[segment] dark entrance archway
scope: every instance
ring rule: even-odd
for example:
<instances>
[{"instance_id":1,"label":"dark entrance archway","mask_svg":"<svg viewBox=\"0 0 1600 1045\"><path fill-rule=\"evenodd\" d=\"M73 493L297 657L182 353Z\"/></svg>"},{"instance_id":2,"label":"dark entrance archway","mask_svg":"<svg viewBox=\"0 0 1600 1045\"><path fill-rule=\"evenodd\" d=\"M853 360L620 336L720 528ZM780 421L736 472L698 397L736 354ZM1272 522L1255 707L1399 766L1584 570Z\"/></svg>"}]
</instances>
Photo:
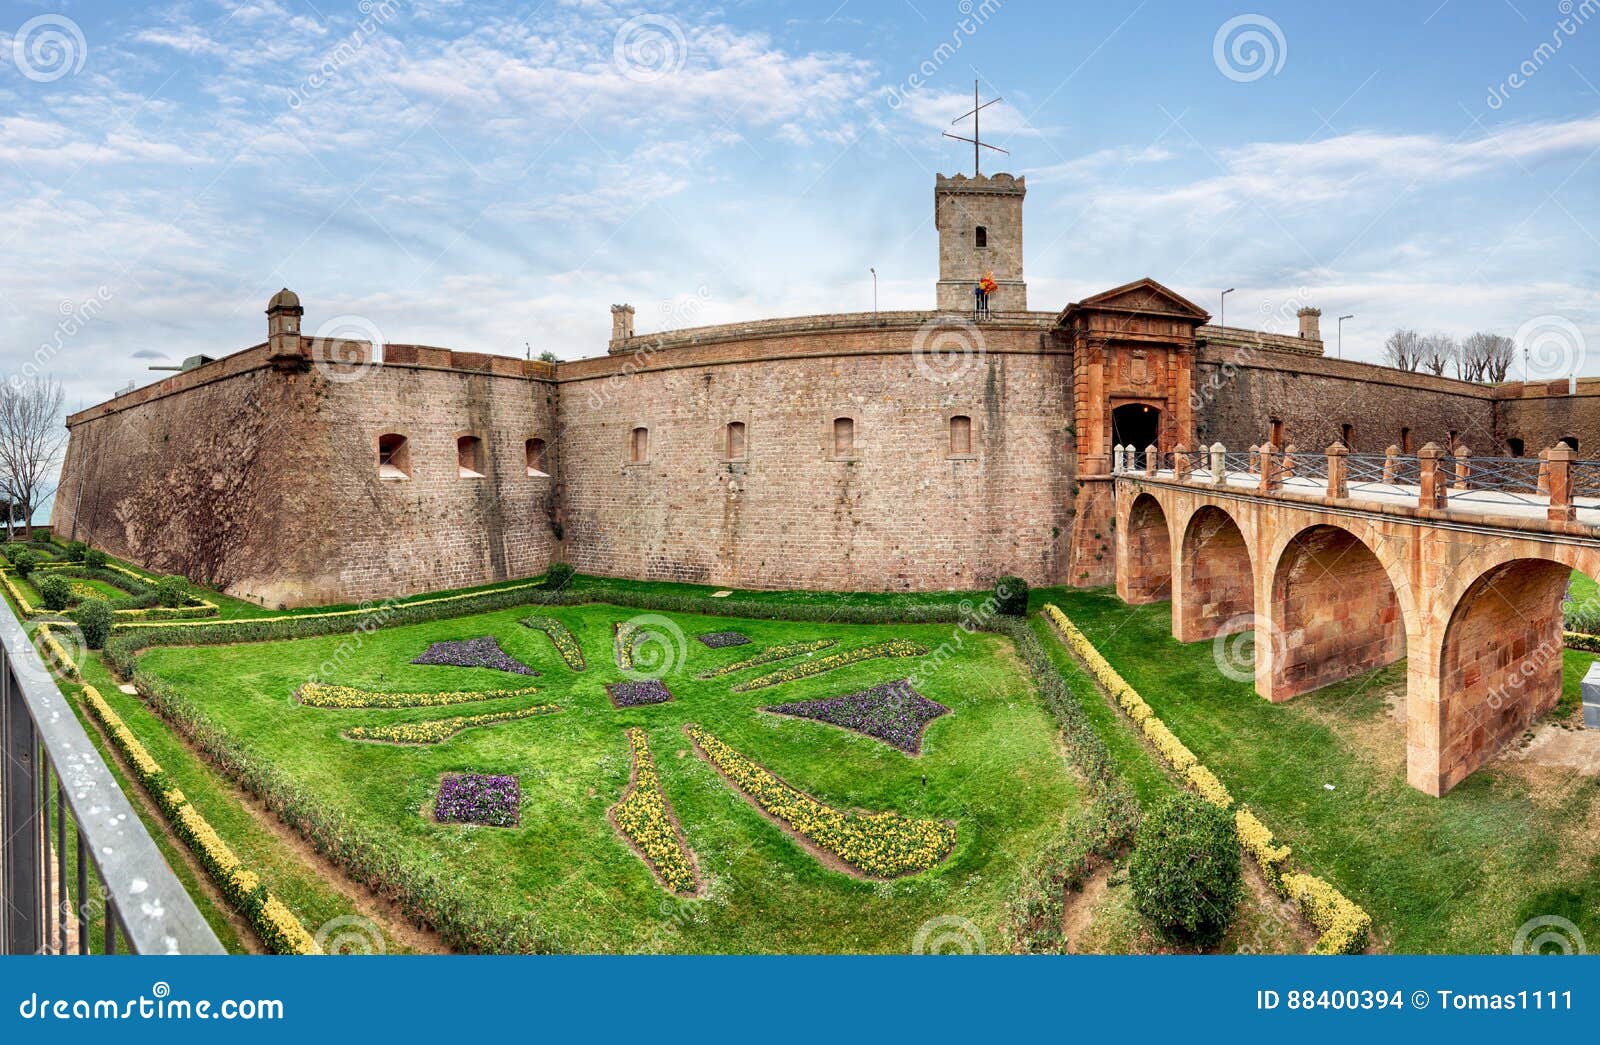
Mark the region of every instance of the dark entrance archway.
<instances>
[{"instance_id":1,"label":"dark entrance archway","mask_svg":"<svg viewBox=\"0 0 1600 1045\"><path fill-rule=\"evenodd\" d=\"M1112 412L1112 445L1131 445L1141 453L1150 445L1160 446L1159 440L1161 411L1158 407L1143 403L1128 403L1114 408Z\"/></svg>"}]
</instances>

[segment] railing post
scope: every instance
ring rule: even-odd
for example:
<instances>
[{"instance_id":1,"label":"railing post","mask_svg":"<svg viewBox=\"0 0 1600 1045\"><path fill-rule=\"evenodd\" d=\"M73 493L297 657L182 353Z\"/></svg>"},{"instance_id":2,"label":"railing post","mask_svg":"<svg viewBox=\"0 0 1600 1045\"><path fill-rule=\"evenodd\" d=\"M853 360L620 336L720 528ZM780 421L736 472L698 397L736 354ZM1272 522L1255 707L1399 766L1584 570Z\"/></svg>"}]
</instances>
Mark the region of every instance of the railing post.
<instances>
[{"instance_id":1,"label":"railing post","mask_svg":"<svg viewBox=\"0 0 1600 1045\"><path fill-rule=\"evenodd\" d=\"M1549 465L1550 449L1539 450L1538 457L1539 463L1537 477L1537 488L1539 493L1548 494L1549 490Z\"/></svg>"},{"instance_id":2,"label":"railing post","mask_svg":"<svg viewBox=\"0 0 1600 1045\"><path fill-rule=\"evenodd\" d=\"M1247 471L1250 474L1259 474L1259 467L1258 463L1260 447L1256 444L1252 444L1249 448Z\"/></svg>"},{"instance_id":3,"label":"railing post","mask_svg":"<svg viewBox=\"0 0 1600 1045\"><path fill-rule=\"evenodd\" d=\"M1468 478L1470 471L1470 450L1464 443L1456 447L1454 466L1455 479L1454 488L1460 490L1468 489Z\"/></svg>"},{"instance_id":4,"label":"railing post","mask_svg":"<svg viewBox=\"0 0 1600 1045\"><path fill-rule=\"evenodd\" d=\"M1429 442L1419 452L1419 480L1420 484L1419 507L1424 508L1442 509L1448 507L1448 479L1440 465L1445 452L1434 443Z\"/></svg>"},{"instance_id":5,"label":"railing post","mask_svg":"<svg viewBox=\"0 0 1600 1045\"><path fill-rule=\"evenodd\" d=\"M1349 449L1337 441L1327 448L1327 496L1332 499L1348 499L1348 466L1347 457Z\"/></svg>"},{"instance_id":6,"label":"railing post","mask_svg":"<svg viewBox=\"0 0 1600 1045\"><path fill-rule=\"evenodd\" d=\"M1547 516L1550 521L1571 521L1575 519L1575 507L1573 501L1572 462L1577 452L1563 442L1550 449L1548 458L1549 474L1549 504Z\"/></svg>"},{"instance_id":7,"label":"railing post","mask_svg":"<svg viewBox=\"0 0 1600 1045\"><path fill-rule=\"evenodd\" d=\"M21 689L13 677L9 653L0 650L0 727L4 748L4 764L0 768L0 848L3 852L4 915L0 917L0 954L39 954L44 941L41 920L42 909L40 890L43 879L38 776L38 744L32 720Z\"/></svg>"},{"instance_id":8,"label":"railing post","mask_svg":"<svg viewBox=\"0 0 1600 1045\"><path fill-rule=\"evenodd\" d=\"M1276 491L1279 485L1275 459L1276 453L1276 448L1272 443L1268 442L1259 446L1259 467L1260 475L1258 485L1258 492L1269 493Z\"/></svg>"},{"instance_id":9,"label":"railing post","mask_svg":"<svg viewBox=\"0 0 1600 1045\"><path fill-rule=\"evenodd\" d=\"M1159 464L1159 452L1155 444L1151 444L1146 448L1145 473L1147 477L1152 477L1156 474Z\"/></svg>"},{"instance_id":10,"label":"railing post","mask_svg":"<svg viewBox=\"0 0 1600 1045\"><path fill-rule=\"evenodd\" d=\"M1295 461L1295 456L1298 452L1297 448L1293 443L1285 447L1281 465L1278 470L1280 480L1294 477Z\"/></svg>"},{"instance_id":11,"label":"railing post","mask_svg":"<svg viewBox=\"0 0 1600 1045\"><path fill-rule=\"evenodd\" d=\"M1395 478L1400 450L1399 445L1391 444L1386 448L1382 476L1382 483L1387 484L1393 484Z\"/></svg>"},{"instance_id":12,"label":"railing post","mask_svg":"<svg viewBox=\"0 0 1600 1045\"><path fill-rule=\"evenodd\" d=\"M1173 467L1173 473L1175 481L1182 482L1186 480L1190 471L1189 455L1186 446L1181 443L1174 448Z\"/></svg>"},{"instance_id":13,"label":"railing post","mask_svg":"<svg viewBox=\"0 0 1600 1045\"><path fill-rule=\"evenodd\" d=\"M1226 483L1226 447L1218 440L1209 449L1210 463L1213 483L1220 485Z\"/></svg>"}]
</instances>

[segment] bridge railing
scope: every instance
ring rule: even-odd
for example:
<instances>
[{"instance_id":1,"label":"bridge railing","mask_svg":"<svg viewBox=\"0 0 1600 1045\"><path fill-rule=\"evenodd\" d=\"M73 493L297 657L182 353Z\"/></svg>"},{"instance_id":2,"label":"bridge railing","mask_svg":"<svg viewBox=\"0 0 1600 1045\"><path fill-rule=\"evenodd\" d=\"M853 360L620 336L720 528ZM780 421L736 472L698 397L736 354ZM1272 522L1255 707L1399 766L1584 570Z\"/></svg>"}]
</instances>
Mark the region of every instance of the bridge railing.
<instances>
[{"instance_id":1,"label":"bridge railing","mask_svg":"<svg viewBox=\"0 0 1600 1045\"><path fill-rule=\"evenodd\" d=\"M43 662L9 605L0 614L0 738L5 750L0 773L0 954L172 953L224 954L224 949L159 851Z\"/></svg>"}]
</instances>

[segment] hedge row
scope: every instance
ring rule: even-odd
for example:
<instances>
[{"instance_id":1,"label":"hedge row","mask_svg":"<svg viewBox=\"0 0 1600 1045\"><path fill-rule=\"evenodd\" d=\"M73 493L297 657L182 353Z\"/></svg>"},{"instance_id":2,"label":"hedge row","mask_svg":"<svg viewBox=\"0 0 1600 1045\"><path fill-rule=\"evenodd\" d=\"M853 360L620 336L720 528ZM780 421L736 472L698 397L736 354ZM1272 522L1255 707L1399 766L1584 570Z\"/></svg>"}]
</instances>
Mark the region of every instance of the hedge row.
<instances>
[{"instance_id":1,"label":"hedge row","mask_svg":"<svg viewBox=\"0 0 1600 1045\"><path fill-rule=\"evenodd\" d=\"M1577 650L1600 653L1600 635L1570 631L1565 631L1563 635L1566 648Z\"/></svg>"},{"instance_id":2,"label":"hedge row","mask_svg":"<svg viewBox=\"0 0 1600 1045\"><path fill-rule=\"evenodd\" d=\"M68 652L51 631L48 624L40 624L34 634L34 644L47 664L67 678L75 681L81 678L78 665L74 662Z\"/></svg>"},{"instance_id":3,"label":"hedge row","mask_svg":"<svg viewBox=\"0 0 1600 1045\"><path fill-rule=\"evenodd\" d=\"M1313 954L1351 954L1366 949L1372 921L1365 911L1324 880L1310 875L1284 873L1291 849L1277 845L1271 831L1247 808L1241 805L1235 812L1235 825L1242 847L1250 854L1279 894L1296 900L1303 915L1321 934ZM1221 781L1192 754L1058 607L1048 603L1043 610L1066 644L1166 760L1173 770L1206 800L1223 809L1233 808L1233 799Z\"/></svg>"},{"instance_id":4,"label":"hedge row","mask_svg":"<svg viewBox=\"0 0 1600 1045\"><path fill-rule=\"evenodd\" d=\"M185 841L231 906L246 918L270 952L282 954L318 954L316 942L296 917L281 901L270 893L254 872L248 870L205 818L189 801L93 686L82 687L85 701L178 835Z\"/></svg>"}]
</instances>

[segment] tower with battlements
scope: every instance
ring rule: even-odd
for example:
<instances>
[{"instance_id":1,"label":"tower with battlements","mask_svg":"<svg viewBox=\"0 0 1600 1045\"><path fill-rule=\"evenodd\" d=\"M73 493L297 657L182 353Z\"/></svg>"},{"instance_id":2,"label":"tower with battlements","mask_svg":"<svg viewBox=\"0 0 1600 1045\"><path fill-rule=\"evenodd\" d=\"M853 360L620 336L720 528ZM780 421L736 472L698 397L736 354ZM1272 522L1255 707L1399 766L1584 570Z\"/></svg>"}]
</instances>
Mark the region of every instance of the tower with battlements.
<instances>
[{"instance_id":1,"label":"tower with battlements","mask_svg":"<svg viewBox=\"0 0 1600 1045\"><path fill-rule=\"evenodd\" d=\"M942 311L970 311L973 306L973 289L984 275L992 273L999 289L990 295L990 309L995 312L1027 312L1026 286L1023 271L1023 203L1026 192L1025 178L1002 173L972 177L937 175L935 195L935 220L939 238L939 281L937 285L937 308Z\"/></svg>"}]
</instances>

